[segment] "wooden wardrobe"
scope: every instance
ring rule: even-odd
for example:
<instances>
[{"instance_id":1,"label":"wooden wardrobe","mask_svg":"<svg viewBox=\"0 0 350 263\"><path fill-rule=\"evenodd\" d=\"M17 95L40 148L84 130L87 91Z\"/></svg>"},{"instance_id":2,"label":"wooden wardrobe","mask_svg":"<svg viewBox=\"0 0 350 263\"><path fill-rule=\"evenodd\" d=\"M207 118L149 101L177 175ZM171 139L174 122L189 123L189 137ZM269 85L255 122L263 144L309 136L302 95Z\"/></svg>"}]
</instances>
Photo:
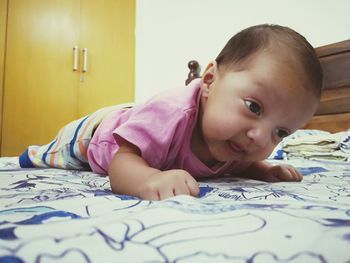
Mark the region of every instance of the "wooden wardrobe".
<instances>
[{"instance_id":1,"label":"wooden wardrobe","mask_svg":"<svg viewBox=\"0 0 350 263\"><path fill-rule=\"evenodd\" d=\"M134 97L134 56L135 0L29 0L0 0L7 8L6 16L4 74L2 117L1 156L11 156L18 155L30 144L45 144L54 137L60 127L72 120L85 115L101 107L133 101Z\"/></svg>"}]
</instances>

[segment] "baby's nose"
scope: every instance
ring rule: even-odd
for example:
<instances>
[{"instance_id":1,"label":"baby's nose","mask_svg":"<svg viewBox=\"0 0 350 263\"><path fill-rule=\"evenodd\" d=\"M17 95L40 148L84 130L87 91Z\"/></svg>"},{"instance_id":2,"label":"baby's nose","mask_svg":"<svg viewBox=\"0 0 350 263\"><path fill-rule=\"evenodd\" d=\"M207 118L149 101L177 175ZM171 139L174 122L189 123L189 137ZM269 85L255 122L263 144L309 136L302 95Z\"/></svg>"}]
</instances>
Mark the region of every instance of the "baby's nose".
<instances>
[{"instance_id":1,"label":"baby's nose","mask_svg":"<svg viewBox=\"0 0 350 263\"><path fill-rule=\"evenodd\" d=\"M271 129L268 127L261 125L262 126L255 127L249 130L248 129L247 136L250 140L251 139L254 144L260 148L264 148L268 146L270 144L271 140Z\"/></svg>"}]
</instances>

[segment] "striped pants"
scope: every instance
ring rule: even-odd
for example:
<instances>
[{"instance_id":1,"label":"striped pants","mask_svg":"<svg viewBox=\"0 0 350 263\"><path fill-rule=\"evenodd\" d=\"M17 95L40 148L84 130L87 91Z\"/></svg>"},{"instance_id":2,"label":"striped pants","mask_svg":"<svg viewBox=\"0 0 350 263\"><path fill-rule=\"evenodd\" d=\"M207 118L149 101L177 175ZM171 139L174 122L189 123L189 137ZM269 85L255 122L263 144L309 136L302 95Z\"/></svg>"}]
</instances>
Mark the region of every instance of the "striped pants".
<instances>
[{"instance_id":1,"label":"striped pants","mask_svg":"<svg viewBox=\"0 0 350 263\"><path fill-rule=\"evenodd\" d=\"M23 152L19 158L19 163L22 168L38 167L43 168L49 167L65 169L86 170L90 170L90 167L88 163L87 153L87 149L94 131L101 122L107 115L115 110L132 106L129 104L123 104L114 106L103 108L87 116L83 117L68 124L61 129L54 140L47 144L40 146L34 145L30 146Z\"/></svg>"}]
</instances>

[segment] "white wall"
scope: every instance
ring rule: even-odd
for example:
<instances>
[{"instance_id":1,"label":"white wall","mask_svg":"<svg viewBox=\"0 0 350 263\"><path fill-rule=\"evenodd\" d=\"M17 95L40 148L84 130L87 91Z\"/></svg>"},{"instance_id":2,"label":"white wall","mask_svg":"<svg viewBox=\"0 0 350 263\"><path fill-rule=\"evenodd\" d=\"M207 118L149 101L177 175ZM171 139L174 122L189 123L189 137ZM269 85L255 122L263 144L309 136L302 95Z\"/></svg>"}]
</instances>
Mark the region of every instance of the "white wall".
<instances>
[{"instance_id":1,"label":"white wall","mask_svg":"<svg viewBox=\"0 0 350 263\"><path fill-rule=\"evenodd\" d=\"M350 39L350 0L342 0L239 0L137 0L136 29L136 82L135 98L136 102L142 101L163 90L183 85L188 73L187 62L195 58L204 68L209 61L213 60L231 36L246 27L263 23L274 23L291 27L306 37L314 47L348 39Z\"/></svg>"}]
</instances>

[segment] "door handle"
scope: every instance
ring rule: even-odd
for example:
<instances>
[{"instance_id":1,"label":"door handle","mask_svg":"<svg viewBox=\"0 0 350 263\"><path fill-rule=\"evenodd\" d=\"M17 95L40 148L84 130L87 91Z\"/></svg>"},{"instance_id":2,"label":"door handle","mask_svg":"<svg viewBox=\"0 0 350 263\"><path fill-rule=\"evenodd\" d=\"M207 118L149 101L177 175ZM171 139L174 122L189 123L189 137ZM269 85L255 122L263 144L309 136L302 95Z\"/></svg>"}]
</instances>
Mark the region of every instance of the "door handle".
<instances>
[{"instance_id":1,"label":"door handle","mask_svg":"<svg viewBox=\"0 0 350 263\"><path fill-rule=\"evenodd\" d=\"M73 57L74 55L73 62L73 71L77 71L78 69L79 53L78 47L77 45L73 47Z\"/></svg>"},{"instance_id":2,"label":"door handle","mask_svg":"<svg viewBox=\"0 0 350 263\"><path fill-rule=\"evenodd\" d=\"M85 48L83 50L83 67L82 71L85 72L87 72L88 68L88 50L89 49Z\"/></svg>"}]
</instances>

